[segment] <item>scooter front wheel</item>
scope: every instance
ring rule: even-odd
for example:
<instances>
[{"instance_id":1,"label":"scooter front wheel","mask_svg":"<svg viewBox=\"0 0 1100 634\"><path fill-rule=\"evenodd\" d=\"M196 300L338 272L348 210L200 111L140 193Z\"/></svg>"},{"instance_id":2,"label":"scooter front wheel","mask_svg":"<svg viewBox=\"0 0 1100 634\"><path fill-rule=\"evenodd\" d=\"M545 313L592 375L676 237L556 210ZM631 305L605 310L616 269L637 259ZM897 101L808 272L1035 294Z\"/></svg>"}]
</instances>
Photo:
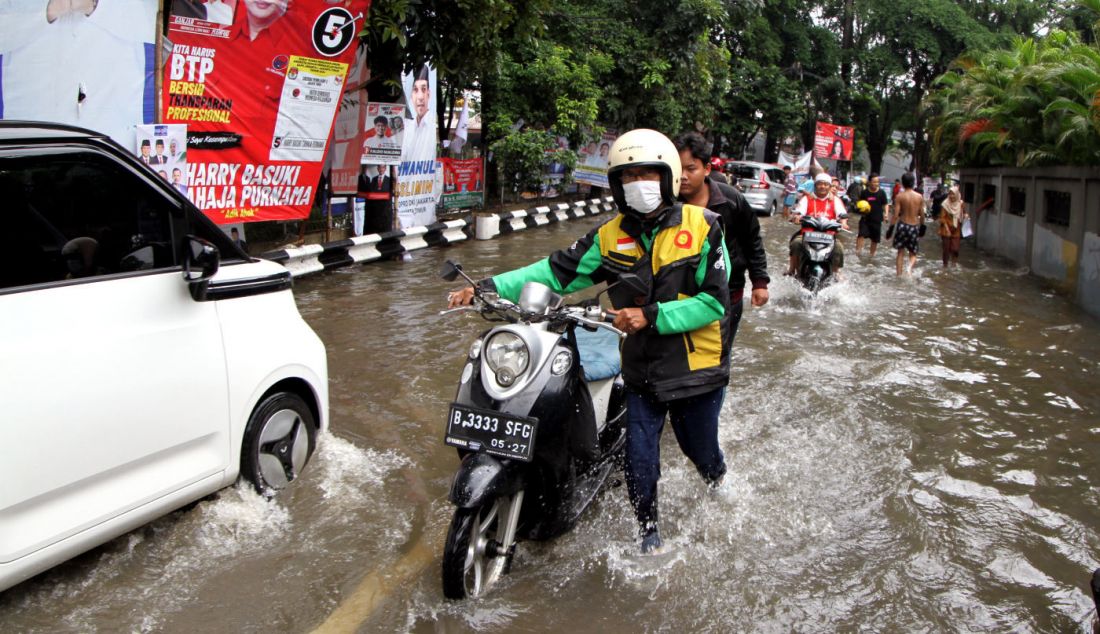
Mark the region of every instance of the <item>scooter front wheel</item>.
<instances>
[{"instance_id":1,"label":"scooter front wheel","mask_svg":"<svg viewBox=\"0 0 1100 634\"><path fill-rule=\"evenodd\" d=\"M505 572L510 558L514 529L508 530L509 518L517 513L511 512L513 505L520 501L513 498L499 497L486 504L468 509L460 508L455 511L445 543L442 562L442 582L444 595L450 599L462 599L480 596L496 583Z\"/></svg>"}]
</instances>

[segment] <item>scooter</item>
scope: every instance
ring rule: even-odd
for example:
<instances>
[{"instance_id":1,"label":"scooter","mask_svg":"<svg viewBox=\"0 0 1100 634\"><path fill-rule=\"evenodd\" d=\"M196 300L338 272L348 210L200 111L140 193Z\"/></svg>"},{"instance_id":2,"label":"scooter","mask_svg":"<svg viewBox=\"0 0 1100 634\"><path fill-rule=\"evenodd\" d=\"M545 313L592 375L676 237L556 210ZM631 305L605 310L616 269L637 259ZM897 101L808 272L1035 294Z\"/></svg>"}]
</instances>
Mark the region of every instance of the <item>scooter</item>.
<instances>
[{"instance_id":1,"label":"scooter","mask_svg":"<svg viewBox=\"0 0 1100 634\"><path fill-rule=\"evenodd\" d=\"M833 281L831 258L835 245L836 233L843 228L839 221L803 215L801 219L802 244L796 276L799 282L812 293L816 293Z\"/></svg>"},{"instance_id":2,"label":"scooter","mask_svg":"<svg viewBox=\"0 0 1100 634\"><path fill-rule=\"evenodd\" d=\"M518 540L546 540L568 532L603 485L622 454L625 441L625 397L619 362L619 345L625 334L613 327L596 299L570 306L547 286L534 282L524 285L517 304L481 290L454 262L444 264L443 278L452 282L460 275L475 288L474 304L444 311L440 314L475 312L490 321L502 322L479 335L470 346L446 424L444 443L457 449L462 460L450 486L449 499L456 507L445 543L442 561L442 585L445 596L453 600L483 595L510 570ZM626 273L629 282L628 287L638 282Z\"/></svg>"}]
</instances>

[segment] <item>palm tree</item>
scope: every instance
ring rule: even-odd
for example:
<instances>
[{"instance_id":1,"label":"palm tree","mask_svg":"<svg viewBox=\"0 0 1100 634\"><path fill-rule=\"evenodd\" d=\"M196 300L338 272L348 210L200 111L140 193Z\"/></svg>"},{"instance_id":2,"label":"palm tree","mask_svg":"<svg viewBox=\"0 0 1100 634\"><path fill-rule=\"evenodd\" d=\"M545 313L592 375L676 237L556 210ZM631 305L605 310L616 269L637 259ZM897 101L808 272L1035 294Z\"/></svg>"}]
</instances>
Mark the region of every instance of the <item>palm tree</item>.
<instances>
[{"instance_id":1,"label":"palm tree","mask_svg":"<svg viewBox=\"0 0 1100 634\"><path fill-rule=\"evenodd\" d=\"M937 79L934 90L924 102L931 117L934 157L938 163L970 166L1070 164L1092 165L1100 161L1100 45L1083 43L1078 34L1054 30L1042 38L1015 38L1008 48L960 57L946 74ZM1079 0L1081 7L1094 10L1100 18L1100 0Z\"/></svg>"}]
</instances>

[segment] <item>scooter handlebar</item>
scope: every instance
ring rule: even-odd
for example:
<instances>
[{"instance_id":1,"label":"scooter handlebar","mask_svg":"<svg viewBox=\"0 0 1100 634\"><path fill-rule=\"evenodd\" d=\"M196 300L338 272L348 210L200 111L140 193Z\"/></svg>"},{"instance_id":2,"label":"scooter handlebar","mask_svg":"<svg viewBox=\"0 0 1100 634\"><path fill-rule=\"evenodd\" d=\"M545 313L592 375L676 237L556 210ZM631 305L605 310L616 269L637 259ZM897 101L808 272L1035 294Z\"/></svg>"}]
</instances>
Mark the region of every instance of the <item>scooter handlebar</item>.
<instances>
[{"instance_id":1,"label":"scooter handlebar","mask_svg":"<svg viewBox=\"0 0 1100 634\"><path fill-rule=\"evenodd\" d=\"M621 339L625 339L626 333L616 328L605 321L598 321L578 316L576 318L577 322L590 327L604 329L614 333Z\"/></svg>"}]
</instances>

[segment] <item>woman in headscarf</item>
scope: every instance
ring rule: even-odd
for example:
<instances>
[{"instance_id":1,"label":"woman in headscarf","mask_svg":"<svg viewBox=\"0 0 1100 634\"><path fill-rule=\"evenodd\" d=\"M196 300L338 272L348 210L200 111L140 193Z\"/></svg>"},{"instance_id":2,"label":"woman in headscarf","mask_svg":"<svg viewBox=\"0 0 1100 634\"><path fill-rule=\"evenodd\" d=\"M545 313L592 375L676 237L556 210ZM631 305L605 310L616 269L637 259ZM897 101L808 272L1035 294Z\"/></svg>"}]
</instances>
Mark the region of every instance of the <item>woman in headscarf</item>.
<instances>
[{"instance_id":1,"label":"woman in headscarf","mask_svg":"<svg viewBox=\"0 0 1100 634\"><path fill-rule=\"evenodd\" d=\"M953 186L949 191L948 195L942 204L941 213L938 218L938 234L942 240L942 260L945 268L949 267L949 262L957 266L961 241L962 223L969 218L965 204L962 200L957 186Z\"/></svg>"}]
</instances>

